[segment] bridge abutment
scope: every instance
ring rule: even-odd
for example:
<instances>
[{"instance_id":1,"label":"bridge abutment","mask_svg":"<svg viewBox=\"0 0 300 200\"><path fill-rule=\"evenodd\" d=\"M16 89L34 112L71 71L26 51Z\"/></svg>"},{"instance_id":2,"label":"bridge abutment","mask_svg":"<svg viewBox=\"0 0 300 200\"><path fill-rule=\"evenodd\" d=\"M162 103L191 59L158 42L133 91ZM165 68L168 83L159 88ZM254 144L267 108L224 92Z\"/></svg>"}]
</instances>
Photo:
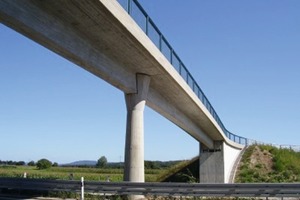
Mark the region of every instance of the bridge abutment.
<instances>
[{"instance_id":1,"label":"bridge abutment","mask_svg":"<svg viewBox=\"0 0 300 200\"><path fill-rule=\"evenodd\" d=\"M213 149L207 148L204 144L200 144L200 154L199 161L200 173L199 171L200 179L200 183L224 183L224 159L223 142L221 141L214 141L214 147Z\"/></svg>"},{"instance_id":2,"label":"bridge abutment","mask_svg":"<svg viewBox=\"0 0 300 200\"><path fill-rule=\"evenodd\" d=\"M242 150L233 147L227 144L223 141L214 141L214 149L207 148L204 144L200 144L199 169L199 176L200 183L230 183L230 176L233 169L234 164L239 155Z\"/></svg>"},{"instance_id":3,"label":"bridge abutment","mask_svg":"<svg viewBox=\"0 0 300 200\"><path fill-rule=\"evenodd\" d=\"M150 80L150 76L145 75L141 74L137 74L136 77L137 92L132 94L125 94L126 105L127 109L127 123L126 132L125 155L124 181L137 182L144 182L144 110L146 102Z\"/></svg>"}]
</instances>

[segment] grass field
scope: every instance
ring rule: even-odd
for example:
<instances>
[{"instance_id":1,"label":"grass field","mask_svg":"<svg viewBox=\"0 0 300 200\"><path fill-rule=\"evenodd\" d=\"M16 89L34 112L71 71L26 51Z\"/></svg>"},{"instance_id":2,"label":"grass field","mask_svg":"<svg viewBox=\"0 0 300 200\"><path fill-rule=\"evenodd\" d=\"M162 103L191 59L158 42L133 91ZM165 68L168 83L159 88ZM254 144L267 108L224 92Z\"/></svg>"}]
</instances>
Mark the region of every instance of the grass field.
<instances>
[{"instance_id":1,"label":"grass field","mask_svg":"<svg viewBox=\"0 0 300 200\"><path fill-rule=\"evenodd\" d=\"M4 165L0 167L0 177L22 177L26 171L27 178L38 178L53 179L70 180L70 174L74 174L73 175L74 180L80 180L81 176L85 178L85 180L98 181L106 181L108 177L112 181L123 181L123 169L110 169L90 168L68 167L53 167L49 169L39 170L35 167L25 166L14 166ZM153 182L157 181L157 177L166 170L161 169L152 169L150 170L145 170L145 178L147 182Z\"/></svg>"}]
</instances>

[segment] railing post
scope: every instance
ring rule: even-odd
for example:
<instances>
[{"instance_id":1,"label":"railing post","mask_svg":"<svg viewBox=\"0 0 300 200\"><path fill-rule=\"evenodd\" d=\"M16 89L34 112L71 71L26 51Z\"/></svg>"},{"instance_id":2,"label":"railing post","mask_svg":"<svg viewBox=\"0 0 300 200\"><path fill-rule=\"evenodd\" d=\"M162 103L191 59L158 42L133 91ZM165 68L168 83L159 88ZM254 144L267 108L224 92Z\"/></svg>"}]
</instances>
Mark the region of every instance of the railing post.
<instances>
[{"instance_id":1,"label":"railing post","mask_svg":"<svg viewBox=\"0 0 300 200\"><path fill-rule=\"evenodd\" d=\"M172 47L171 49L170 58L171 65L176 69L173 64L173 55L174 51Z\"/></svg>"},{"instance_id":2,"label":"railing post","mask_svg":"<svg viewBox=\"0 0 300 200\"><path fill-rule=\"evenodd\" d=\"M81 177L81 200L84 200L84 177Z\"/></svg>"},{"instance_id":3,"label":"railing post","mask_svg":"<svg viewBox=\"0 0 300 200\"><path fill-rule=\"evenodd\" d=\"M150 39L149 32L149 17L147 14L146 19L146 34Z\"/></svg>"},{"instance_id":4,"label":"railing post","mask_svg":"<svg viewBox=\"0 0 300 200\"><path fill-rule=\"evenodd\" d=\"M182 64L180 60L179 67L179 73L182 77L181 72L182 74Z\"/></svg>"},{"instance_id":5,"label":"railing post","mask_svg":"<svg viewBox=\"0 0 300 200\"><path fill-rule=\"evenodd\" d=\"M162 42L163 38L162 34L159 33L159 49L162 53Z\"/></svg>"},{"instance_id":6,"label":"railing post","mask_svg":"<svg viewBox=\"0 0 300 200\"><path fill-rule=\"evenodd\" d=\"M128 0L127 4L128 2L127 6L128 10L128 14L131 15L131 0Z\"/></svg>"}]
</instances>

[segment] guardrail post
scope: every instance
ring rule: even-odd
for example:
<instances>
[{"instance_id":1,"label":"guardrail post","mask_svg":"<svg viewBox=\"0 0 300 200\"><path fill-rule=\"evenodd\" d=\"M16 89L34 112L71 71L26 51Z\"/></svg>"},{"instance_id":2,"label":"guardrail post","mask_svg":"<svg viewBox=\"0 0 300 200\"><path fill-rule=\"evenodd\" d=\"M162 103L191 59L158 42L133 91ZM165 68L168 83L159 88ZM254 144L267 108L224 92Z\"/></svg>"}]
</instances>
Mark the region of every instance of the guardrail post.
<instances>
[{"instance_id":1,"label":"guardrail post","mask_svg":"<svg viewBox=\"0 0 300 200\"><path fill-rule=\"evenodd\" d=\"M84 200L84 177L81 177L81 200Z\"/></svg>"}]
</instances>

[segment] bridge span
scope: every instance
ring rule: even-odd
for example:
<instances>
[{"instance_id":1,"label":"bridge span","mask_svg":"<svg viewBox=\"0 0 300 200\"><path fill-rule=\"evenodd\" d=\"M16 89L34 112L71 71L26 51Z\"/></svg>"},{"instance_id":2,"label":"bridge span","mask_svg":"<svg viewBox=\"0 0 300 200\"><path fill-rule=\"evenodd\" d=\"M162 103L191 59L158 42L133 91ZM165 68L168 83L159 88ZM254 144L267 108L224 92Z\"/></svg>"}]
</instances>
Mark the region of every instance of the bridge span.
<instances>
[{"instance_id":1,"label":"bridge span","mask_svg":"<svg viewBox=\"0 0 300 200\"><path fill-rule=\"evenodd\" d=\"M125 168L124 181L144 182L144 157L143 114L145 105L149 106L184 130L198 141L200 145L200 182L228 182L231 169L240 152L247 143L247 139L230 133L223 124L212 106L181 60L144 10L136 0L117 1L113 0L55 0L29 0L25 1L13 0L1 0L0 5L0 22L76 64L109 83L124 92L127 109L127 121L125 155ZM131 13L134 8L142 17L144 22L137 22L133 19L137 16Z\"/></svg>"}]
</instances>

